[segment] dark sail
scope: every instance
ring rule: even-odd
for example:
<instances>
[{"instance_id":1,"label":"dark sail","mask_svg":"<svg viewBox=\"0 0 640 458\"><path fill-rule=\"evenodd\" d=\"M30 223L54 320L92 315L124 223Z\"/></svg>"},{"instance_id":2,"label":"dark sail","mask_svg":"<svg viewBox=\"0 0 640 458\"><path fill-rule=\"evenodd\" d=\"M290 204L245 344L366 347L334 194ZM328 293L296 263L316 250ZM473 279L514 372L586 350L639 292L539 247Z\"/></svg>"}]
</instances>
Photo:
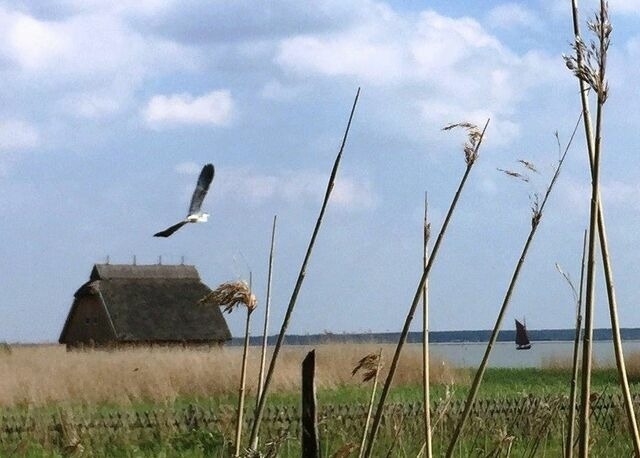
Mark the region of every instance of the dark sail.
<instances>
[{"instance_id":1,"label":"dark sail","mask_svg":"<svg viewBox=\"0 0 640 458\"><path fill-rule=\"evenodd\" d=\"M530 349L531 345L526 329L525 325L520 322L516 318L515 322L516 326L516 349Z\"/></svg>"}]
</instances>

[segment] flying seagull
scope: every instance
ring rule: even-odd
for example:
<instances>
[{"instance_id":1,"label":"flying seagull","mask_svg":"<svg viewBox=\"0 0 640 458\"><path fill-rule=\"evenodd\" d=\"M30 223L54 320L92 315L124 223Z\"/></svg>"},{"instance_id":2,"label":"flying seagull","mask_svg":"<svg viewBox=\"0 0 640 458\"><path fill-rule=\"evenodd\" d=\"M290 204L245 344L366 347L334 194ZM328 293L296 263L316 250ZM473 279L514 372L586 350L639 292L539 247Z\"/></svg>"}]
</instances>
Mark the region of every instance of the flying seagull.
<instances>
[{"instance_id":1,"label":"flying seagull","mask_svg":"<svg viewBox=\"0 0 640 458\"><path fill-rule=\"evenodd\" d=\"M190 205L187 217L182 221L158 233L154 234L154 237L169 237L175 232L187 223L192 223L207 222L209 215L206 213L201 212L201 206L213 179L215 170L213 164L206 164L203 168L199 176L197 184L192 196Z\"/></svg>"}]
</instances>

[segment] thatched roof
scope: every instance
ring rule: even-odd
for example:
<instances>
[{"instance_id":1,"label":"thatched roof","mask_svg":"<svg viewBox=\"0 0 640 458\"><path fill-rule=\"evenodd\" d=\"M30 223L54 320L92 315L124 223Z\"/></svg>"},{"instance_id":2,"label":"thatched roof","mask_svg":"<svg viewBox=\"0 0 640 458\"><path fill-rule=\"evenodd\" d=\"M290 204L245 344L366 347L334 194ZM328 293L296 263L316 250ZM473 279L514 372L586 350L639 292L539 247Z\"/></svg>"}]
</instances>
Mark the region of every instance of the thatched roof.
<instances>
[{"instance_id":1,"label":"thatched roof","mask_svg":"<svg viewBox=\"0 0 640 458\"><path fill-rule=\"evenodd\" d=\"M91 273L90 280L137 279L135 280L148 279L159 279L164 280L177 279L201 281L199 275L195 266L189 265L127 265L95 264Z\"/></svg>"},{"instance_id":2,"label":"thatched roof","mask_svg":"<svg viewBox=\"0 0 640 458\"><path fill-rule=\"evenodd\" d=\"M197 304L199 300L212 291L203 284L194 266L180 265L118 265L96 264L93 269L89 280L75 294L76 298L86 295L98 295L113 325L118 341L125 342L140 342L167 341L184 342L225 341L231 338L230 332L219 308ZM64 329L60 339L64 340Z\"/></svg>"}]
</instances>

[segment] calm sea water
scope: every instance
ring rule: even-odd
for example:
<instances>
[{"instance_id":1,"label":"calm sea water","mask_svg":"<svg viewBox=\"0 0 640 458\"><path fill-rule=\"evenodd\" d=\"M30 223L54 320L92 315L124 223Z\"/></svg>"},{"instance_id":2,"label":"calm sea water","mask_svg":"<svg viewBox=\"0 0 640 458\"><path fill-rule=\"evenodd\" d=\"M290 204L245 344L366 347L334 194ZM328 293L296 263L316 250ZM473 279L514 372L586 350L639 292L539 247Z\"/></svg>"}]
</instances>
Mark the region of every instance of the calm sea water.
<instances>
[{"instance_id":1,"label":"calm sea water","mask_svg":"<svg viewBox=\"0 0 640 458\"><path fill-rule=\"evenodd\" d=\"M533 367L542 367L551 360L563 360L570 361L573 353L573 342L565 341L547 341L545 342L532 342L532 348L528 350L516 350L514 342L497 342L494 346L489 361L489 367L510 367L514 368ZM477 367L481 361L486 347L486 343L457 343L430 343L430 353L432 358L442 358L457 367ZM592 344L595 362L600 365L609 365L615 363L612 341L597 341ZM632 353L640 352L640 340L633 340L624 342L623 347L625 355Z\"/></svg>"}]
</instances>

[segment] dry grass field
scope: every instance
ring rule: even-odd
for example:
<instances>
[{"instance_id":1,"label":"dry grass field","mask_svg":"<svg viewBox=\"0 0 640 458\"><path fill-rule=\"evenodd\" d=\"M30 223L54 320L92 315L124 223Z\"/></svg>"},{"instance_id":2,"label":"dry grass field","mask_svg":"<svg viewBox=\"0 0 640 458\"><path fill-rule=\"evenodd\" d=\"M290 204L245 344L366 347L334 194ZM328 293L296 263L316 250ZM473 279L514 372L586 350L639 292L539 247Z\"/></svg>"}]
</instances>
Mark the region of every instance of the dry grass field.
<instances>
[{"instance_id":1,"label":"dry grass field","mask_svg":"<svg viewBox=\"0 0 640 458\"><path fill-rule=\"evenodd\" d=\"M229 347L209 349L139 348L114 351L66 351L65 347L57 345L17 346L0 353L0 405L4 407L23 406L42 406L54 403L112 403L126 405L138 402L171 402L182 397L217 396L236 393L240 371L242 347ZM328 344L317 346L317 380L319 389L330 389L362 383L359 378L351 376L351 371L359 359L382 346L373 344ZM291 346L283 349L273 385L274 392L297 392L300 384L300 364L309 347ZM419 346L409 345L402 357L395 385L419 384L421 380L421 351ZM442 361L432 361L431 378L434 383L452 383L467 375L461 374ZM259 347L251 347L249 362L248 387L250 393L255 391L260 351ZM382 345L384 355L391 355L392 345Z\"/></svg>"}]
</instances>

